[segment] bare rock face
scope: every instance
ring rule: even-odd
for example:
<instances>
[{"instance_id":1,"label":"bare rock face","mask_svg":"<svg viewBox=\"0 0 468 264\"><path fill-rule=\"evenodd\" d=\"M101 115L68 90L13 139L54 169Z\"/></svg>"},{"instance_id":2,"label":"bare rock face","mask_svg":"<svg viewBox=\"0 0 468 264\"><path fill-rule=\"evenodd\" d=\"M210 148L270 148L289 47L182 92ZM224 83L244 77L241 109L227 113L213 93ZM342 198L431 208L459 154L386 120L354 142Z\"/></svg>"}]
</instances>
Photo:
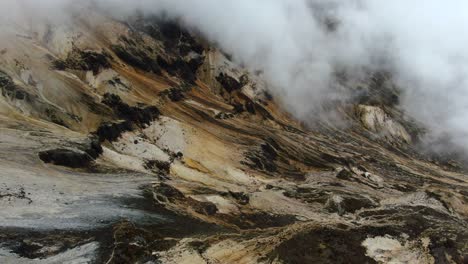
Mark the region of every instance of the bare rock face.
<instances>
[{"instance_id":1,"label":"bare rock face","mask_svg":"<svg viewBox=\"0 0 468 264\"><path fill-rule=\"evenodd\" d=\"M410 135L402 125L393 119L380 108L375 106L357 105L357 113L364 127L376 134L383 137L387 140L395 142L410 143L412 140Z\"/></svg>"},{"instance_id":2,"label":"bare rock face","mask_svg":"<svg viewBox=\"0 0 468 264\"><path fill-rule=\"evenodd\" d=\"M335 106L355 113L341 117L351 125L339 128L323 124L306 127L286 113L268 92L260 74L251 73L230 60L228 55L177 23L150 17L138 16L125 22L114 20L96 10L89 10L88 14L75 16L66 25L38 24L41 29L26 37L0 32L0 252L0 263L394 263L466 263L468 256L468 174L462 167L427 159L414 148L415 136L413 126L398 109L398 90L386 74L371 74L366 86L360 87L355 100Z\"/></svg>"}]
</instances>

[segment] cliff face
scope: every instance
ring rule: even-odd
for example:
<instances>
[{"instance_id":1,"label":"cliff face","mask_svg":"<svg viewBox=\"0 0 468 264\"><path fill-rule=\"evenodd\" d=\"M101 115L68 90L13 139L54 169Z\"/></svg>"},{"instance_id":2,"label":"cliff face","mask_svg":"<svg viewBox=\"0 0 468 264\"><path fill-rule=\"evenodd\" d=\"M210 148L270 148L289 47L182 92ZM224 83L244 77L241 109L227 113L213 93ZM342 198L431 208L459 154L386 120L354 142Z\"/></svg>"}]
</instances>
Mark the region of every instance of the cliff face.
<instances>
[{"instance_id":1,"label":"cliff face","mask_svg":"<svg viewBox=\"0 0 468 264\"><path fill-rule=\"evenodd\" d=\"M283 110L278 100L269 94L260 73L250 73L234 63L216 47L174 23L151 18L136 18L123 24L92 11L75 18L72 25L36 25L34 30L4 32L0 42L0 210L0 263L62 263L68 261L79 263L282 263L465 263L468 255L468 179L465 172L454 162L438 162L429 160L413 149L420 129L397 109L398 93L386 74L375 74L359 83L345 83L349 88L359 90L359 96L355 100L334 106L344 125L323 121L308 127L296 121Z\"/></svg>"}]
</instances>

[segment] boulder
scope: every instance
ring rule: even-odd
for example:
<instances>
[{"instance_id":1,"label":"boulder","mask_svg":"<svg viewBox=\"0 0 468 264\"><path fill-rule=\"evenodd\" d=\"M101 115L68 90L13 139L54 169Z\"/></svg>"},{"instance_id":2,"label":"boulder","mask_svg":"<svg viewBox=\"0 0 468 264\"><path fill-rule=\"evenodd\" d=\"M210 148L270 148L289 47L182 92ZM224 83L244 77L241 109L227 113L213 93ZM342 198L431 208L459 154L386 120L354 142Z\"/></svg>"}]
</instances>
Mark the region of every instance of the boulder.
<instances>
[{"instance_id":1,"label":"boulder","mask_svg":"<svg viewBox=\"0 0 468 264\"><path fill-rule=\"evenodd\" d=\"M50 163L55 165L68 167L73 168L82 168L90 166L93 159L89 154L83 151L74 149L53 149L45 151L39 153L39 157L42 161L46 163Z\"/></svg>"},{"instance_id":2,"label":"boulder","mask_svg":"<svg viewBox=\"0 0 468 264\"><path fill-rule=\"evenodd\" d=\"M354 197L355 196L339 195L331 195L328 200L325 207L329 212L338 213L339 215L343 215L347 213L353 213L361 209L366 208L371 208L376 206L374 202L367 198L358 196Z\"/></svg>"},{"instance_id":3,"label":"boulder","mask_svg":"<svg viewBox=\"0 0 468 264\"><path fill-rule=\"evenodd\" d=\"M396 142L411 143L412 140L410 135L405 128L400 123L396 121L382 109L380 107L364 105L359 105L357 108L357 113L360 120L364 127L370 131L376 134L381 135L386 139L392 142Z\"/></svg>"}]
</instances>

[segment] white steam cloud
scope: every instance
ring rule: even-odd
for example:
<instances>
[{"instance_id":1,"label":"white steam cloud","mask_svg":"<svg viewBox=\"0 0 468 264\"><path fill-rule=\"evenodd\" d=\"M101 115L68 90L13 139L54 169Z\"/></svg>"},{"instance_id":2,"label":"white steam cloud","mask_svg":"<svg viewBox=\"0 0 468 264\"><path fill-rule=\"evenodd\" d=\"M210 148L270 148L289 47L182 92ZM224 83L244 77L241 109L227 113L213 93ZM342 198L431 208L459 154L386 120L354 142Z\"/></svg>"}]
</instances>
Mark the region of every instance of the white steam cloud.
<instances>
[{"instance_id":1,"label":"white steam cloud","mask_svg":"<svg viewBox=\"0 0 468 264\"><path fill-rule=\"evenodd\" d=\"M287 109L298 118L307 121L315 118L318 109L326 102L347 98L349 91L333 81L336 67L347 69L358 76L363 68L389 71L403 90L401 106L406 112L429 128L430 134L428 140L446 137L452 146L459 146L468 151L468 36L465 32L468 24L468 2L464 0L394 0L390 1L374 0L171 0L93 0L120 17L130 14L137 9L149 13L164 13L171 17L178 18L188 25L195 28L252 70L262 70L269 83L271 91L281 99ZM65 7L71 4L72 0L3 0L0 4L4 16L33 15L50 19L58 14L63 16Z\"/></svg>"}]
</instances>

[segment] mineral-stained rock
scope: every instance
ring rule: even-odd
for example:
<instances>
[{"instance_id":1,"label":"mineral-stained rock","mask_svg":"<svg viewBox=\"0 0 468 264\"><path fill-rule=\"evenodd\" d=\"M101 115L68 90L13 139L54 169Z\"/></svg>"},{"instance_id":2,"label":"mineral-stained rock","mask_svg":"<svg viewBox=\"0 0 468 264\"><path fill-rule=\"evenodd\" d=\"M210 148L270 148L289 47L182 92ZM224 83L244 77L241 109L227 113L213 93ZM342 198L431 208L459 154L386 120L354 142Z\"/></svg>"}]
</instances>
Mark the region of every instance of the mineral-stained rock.
<instances>
[{"instance_id":1,"label":"mineral-stained rock","mask_svg":"<svg viewBox=\"0 0 468 264\"><path fill-rule=\"evenodd\" d=\"M387 140L391 141L407 143L411 143L412 139L406 129L399 123L393 119L386 113L381 108L372 106L358 105L357 110L358 114L363 125L371 131L383 135Z\"/></svg>"}]
</instances>

